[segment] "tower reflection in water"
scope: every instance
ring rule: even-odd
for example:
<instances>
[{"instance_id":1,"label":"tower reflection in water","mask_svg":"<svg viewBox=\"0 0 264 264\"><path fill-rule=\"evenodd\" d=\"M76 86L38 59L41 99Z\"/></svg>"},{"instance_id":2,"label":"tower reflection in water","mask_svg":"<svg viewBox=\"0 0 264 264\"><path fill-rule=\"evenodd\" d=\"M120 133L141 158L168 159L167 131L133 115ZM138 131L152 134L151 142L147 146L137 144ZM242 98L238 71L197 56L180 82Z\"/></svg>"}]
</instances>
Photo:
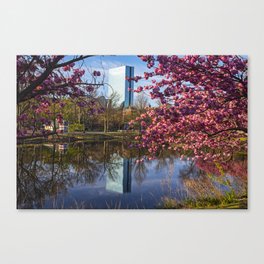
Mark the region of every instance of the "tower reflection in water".
<instances>
[{"instance_id":1,"label":"tower reflection in water","mask_svg":"<svg viewBox=\"0 0 264 264\"><path fill-rule=\"evenodd\" d=\"M108 174L106 178L106 190L118 193L130 193L131 191L131 179L132 163L132 159L122 158L123 162L121 160L121 162L120 166L116 172L118 172L114 175L112 175Z\"/></svg>"}]
</instances>

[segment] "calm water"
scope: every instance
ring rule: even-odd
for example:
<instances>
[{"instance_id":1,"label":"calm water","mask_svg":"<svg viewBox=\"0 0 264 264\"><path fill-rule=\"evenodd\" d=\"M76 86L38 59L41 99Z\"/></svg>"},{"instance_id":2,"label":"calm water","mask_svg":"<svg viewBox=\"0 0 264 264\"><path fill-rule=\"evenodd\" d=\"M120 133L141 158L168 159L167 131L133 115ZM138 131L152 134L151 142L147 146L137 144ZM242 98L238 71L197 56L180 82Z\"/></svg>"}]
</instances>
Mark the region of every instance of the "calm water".
<instances>
[{"instance_id":1,"label":"calm water","mask_svg":"<svg viewBox=\"0 0 264 264\"><path fill-rule=\"evenodd\" d=\"M136 161L145 156L138 150L128 148L124 142L102 141L100 142L81 142L69 144L51 144L23 146L18 146L17 153L17 208L81 208L158 208L162 207L162 201L166 198L174 198L180 201L187 198L212 197L219 197L224 193L233 190L237 193L243 193L246 188L247 169L245 161L230 162L223 165L201 162L196 163L186 160L180 160L175 153L164 153L154 160L141 162Z\"/></svg>"}]
</instances>

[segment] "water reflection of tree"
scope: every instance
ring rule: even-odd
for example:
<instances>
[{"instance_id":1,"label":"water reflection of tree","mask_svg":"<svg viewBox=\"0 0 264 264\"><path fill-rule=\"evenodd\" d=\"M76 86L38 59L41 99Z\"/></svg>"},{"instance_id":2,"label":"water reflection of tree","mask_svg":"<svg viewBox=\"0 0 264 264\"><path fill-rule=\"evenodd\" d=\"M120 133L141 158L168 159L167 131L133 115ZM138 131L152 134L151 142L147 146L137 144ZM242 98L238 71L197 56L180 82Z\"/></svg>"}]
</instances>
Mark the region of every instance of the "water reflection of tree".
<instances>
[{"instance_id":1,"label":"water reflection of tree","mask_svg":"<svg viewBox=\"0 0 264 264\"><path fill-rule=\"evenodd\" d=\"M55 200L59 194L67 191L67 189L75 184L86 183L92 183L100 174L100 165L97 164L90 160L85 158L87 154L79 145L77 149L73 148L69 149L67 153L64 155L56 151L55 145L50 147L40 146L25 148L22 147L18 148L18 156L17 163L18 167L17 174L17 200L18 206L29 208L42 208L46 196L51 197Z\"/></svg>"},{"instance_id":2,"label":"water reflection of tree","mask_svg":"<svg viewBox=\"0 0 264 264\"><path fill-rule=\"evenodd\" d=\"M181 169L179 174L182 184L187 192L187 196L190 198L205 197L212 197L219 198L223 195L225 191L234 191L239 194L243 194L246 190L247 180L242 171L246 171L246 162L236 161L231 162L227 163L213 163L209 161L198 161L194 162L189 162ZM231 170L233 174L230 174L230 168L236 168L237 171ZM232 175L232 183L227 175Z\"/></svg>"},{"instance_id":3,"label":"water reflection of tree","mask_svg":"<svg viewBox=\"0 0 264 264\"><path fill-rule=\"evenodd\" d=\"M196 166L208 174L212 174L215 175L220 176L223 174L228 174L243 179L245 182L247 179L247 162L246 158L241 160L234 160L227 162L221 162L213 161L215 162L210 161L204 162L203 160L199 160L196 162Z\"/></svg>"},{"instance_id":4,"label":"water reflection of tree","mask_svg":"<svg viewBox=\"0 0 264 264\"><path fill-rule=\"evenodd\" d=\"M172 178L178 175L175 170L177 163L175 163L175 154L167 152L161 152L154 162L147 159L142 162L134 162L146 157L146 153L141 150L128 147L125 142L120 142L103 141L99 142L76 142L69 145L66 151L60 153L56 145L42 145L18 147L17 156L17 201L18 207L31 208L43 208L47 197L51 198L56 205L60 198L60 194L67 192L69 188L76 185L94 184L108 176L114 181L120 172L120 168L124 166L123 159L133 159L133 173L136 184L141 185L149 172L150 163L154 164L155 173L163 172L164 176L162 188L166 188L166 193L170 193L174 194L178 191L188 192L188 197L197 196L220 195L220 191L215 182L221 183L224 178L223 173L237 176L234 184L237 184L241 190L246 188L246 161L231 162L228 164L212 164L209 162L200 161L194 162L186 162L179 172L179 180L177 177L178 190L172 189ZM241 177L241 183L238 181Z\"/></svg>"},{"instance_id":5,"label":"water reflection of tree","mask_svg":"<svg viewBox=\"0 0 264 264\"><path fill-rule=\"evenodd\" d=\"M66 191L66 183L63 177L61 177L59 172L60 170L59 166L55 166L55 159L54 155L55 151L55 148L52 149L51 155L53 163L49 164L42 163L43 158L42 153L42 146L41 149L34 147L32 152L32 148L28 149L18 148L18 156L17 163L18 167L17 172L17 199L18 207L21 206L27 208L43 208L44 199L46 195L50 196L54 196L58 191Z\"/></svg>"},{"instance_id":6,"label":"water reflection of tree","mask_svg":"<svg viewBox=\"0 0 264 264\"><path fill-rule=\"evenodd\" d=\"M140 186L146 178L148 171L148 166L149 162L150 161L146 160L143 162L139 162L143 156L141 149L138 149L137 152L136 159L134 159L133 168L133 172L134 178L137 184Z\"/></svg>"},{"instance_id":7,"label":"water reflection of tree","mask_svg":"<svg viewBox=\"0 0 264 264\"><path fill-rule=\"evenodd\" d=\"M161 153L160 151L157 161L156 170L158 171L163 169L164 168L172 168L174 166L175 154L174 156L172 155L168 152L162 151Z\"/></svg>"},{"instance_id":8,"label":"water reflection of tree","mask_svg":"<svg viewBox=\"0 0 264 264\"><path fill-rule=\"evenodd\" d=\"M67 191L69 187L79 184L92 184L106 176L110 177L114 180L118 174L118 170L123 164L122 155L131 156L132 153L121 143L115 142L76 142L68 147L66 152L58 152L56 145L25 147L18 147L17 172L17 199L18 207L33 208L31 207L43 208L45 197L52 197L55 201L59 194Z\"/></svg>"},{"instance_id":9,"label":"water reflection of tree","mask_svg":"<svg viewBox=\"0 0 264 264\"><path fill-rule=\"evenodd\" d=\"M185 165L179 172L179 173L180 178L191 178L191 179L199 177L199 171L196 166L194 161L191 161L186 164Z\"/></svg>"},{"instance_id":10,"label":"water reflection of tree","mask_svg":"<svg viewBox=\"0 0 264 264\"><path fill-rule=\"evenodd\" d=\"M120 158L119 153L121 147L119 142L115 144L111 144L110 142L106 141L104 141L102 147L103 151L99 151L101 152L97 154L97 160L101 162L103 165L103 169L101 174L101 178L105 177L106 175L112 179L113 180L117 179L118 174L118 170L123 163L122 162Z\"/></svg>"},{"instance_id":11,"label":"water reflection of tree","mask_svg":"<svg viewBox=\"0 0 264 264\"><path fill-rule=\"evenodd\" d=\"M95 145L89 146L86 142L77 143L72 145L69 149L69 154L65 156L65 160L68 165L72 168L73 174L73 178L77 184L92 184L100 177L103 167L96 157L100 152Z\"/></svg>"}]
</instances>

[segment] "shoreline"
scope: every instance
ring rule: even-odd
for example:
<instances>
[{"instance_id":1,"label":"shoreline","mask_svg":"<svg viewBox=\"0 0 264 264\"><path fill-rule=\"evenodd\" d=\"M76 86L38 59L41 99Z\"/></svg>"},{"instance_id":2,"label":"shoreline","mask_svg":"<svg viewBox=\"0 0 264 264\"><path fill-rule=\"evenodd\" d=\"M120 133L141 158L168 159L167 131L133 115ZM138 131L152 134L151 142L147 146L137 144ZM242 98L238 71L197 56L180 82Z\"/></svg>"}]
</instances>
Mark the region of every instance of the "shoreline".
<instances>
[{"instance_id":1,"label":"shoreline","mask_svg":"<svg viewBox=\"0 0 264 264\"><path fill-rule=\"evenodd\" d=\"M70 143L78 141L89 141L110 140L118 140L122 139L133 141L135 136L139 135L138 134L137 132L130 132L124 131L126 132L84 132L86 133L80 132L76 132L64 134L59 134L51 135L47 137L42 136L38 137L34 137L22 139L17 139L17 145L32 144L54 143Z\"/></svg>"}]
</instances>

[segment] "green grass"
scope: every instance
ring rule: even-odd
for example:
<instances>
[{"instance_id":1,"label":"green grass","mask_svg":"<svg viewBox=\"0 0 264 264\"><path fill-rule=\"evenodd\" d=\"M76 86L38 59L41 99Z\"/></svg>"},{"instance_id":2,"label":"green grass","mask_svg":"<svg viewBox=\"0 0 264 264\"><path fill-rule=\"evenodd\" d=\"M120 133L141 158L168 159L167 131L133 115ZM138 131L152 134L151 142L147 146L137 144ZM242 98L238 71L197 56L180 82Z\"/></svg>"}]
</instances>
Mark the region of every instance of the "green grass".
<instances>
[{"instance_id":1,"label":"green grass","mask_svg":"<svg viewBox=\"0 0 264 264\"><path fill-rule=\"evenodd\" d=\"M229 192L231 193L226 193L225 196L219 198L215 197L207 197L195 199L186 199L188 200L178 202L177 200L170 198L164 198L158 208L163 209L247 209L247 195L244 195L239 197L235 196L234 192Z\"/></svg>"}]
</instances>

